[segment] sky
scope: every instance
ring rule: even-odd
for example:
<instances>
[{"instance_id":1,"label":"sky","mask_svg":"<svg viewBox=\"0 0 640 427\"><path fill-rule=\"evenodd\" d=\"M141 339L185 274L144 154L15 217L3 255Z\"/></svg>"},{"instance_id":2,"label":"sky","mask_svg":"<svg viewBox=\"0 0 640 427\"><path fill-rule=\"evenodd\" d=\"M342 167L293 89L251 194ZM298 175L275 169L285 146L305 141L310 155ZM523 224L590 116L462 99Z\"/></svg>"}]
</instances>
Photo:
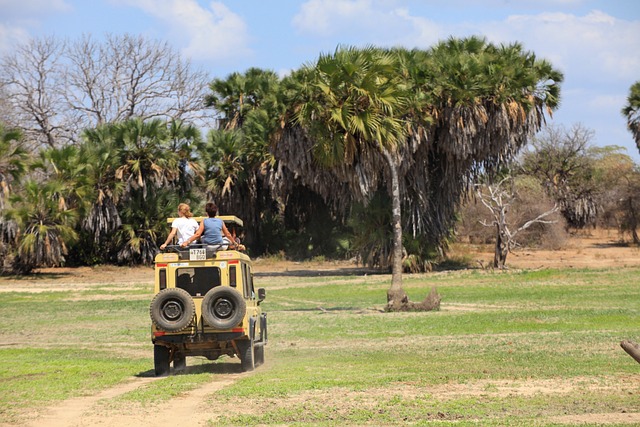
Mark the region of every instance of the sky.
<instances>
[{"instance_id":1,"label":"sky","mask_svg":"<svg viewBox=\"0 0 640 427\"><path fill-rule=\"evenodd\" d=\"M273 70L282 75L316 60L319 54L333 52L339 45L419 48L426 49L450 37L482 36L496 44L517 42L564 73L560 106L548 124L567 128L580 125L593 131L593 145L619 145L639 164L640 153L620 111L625 104L631 85L640 79L640 0L289 0L0 0L0 56L32 37L52 36L73 39L90 34L98 39L106 34L141 34L147 37L169 43L196 67L205 70L214 78L224 78L232 72L242 72L251 67Z\"/></svg>"}]
</instances>

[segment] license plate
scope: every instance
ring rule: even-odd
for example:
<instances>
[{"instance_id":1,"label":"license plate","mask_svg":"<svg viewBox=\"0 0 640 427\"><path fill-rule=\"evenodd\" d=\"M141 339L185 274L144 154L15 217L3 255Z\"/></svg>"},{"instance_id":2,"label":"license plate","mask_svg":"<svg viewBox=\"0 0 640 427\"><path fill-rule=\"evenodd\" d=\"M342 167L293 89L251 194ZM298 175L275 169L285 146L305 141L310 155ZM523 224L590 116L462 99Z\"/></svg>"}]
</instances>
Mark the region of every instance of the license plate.
<instances>
[{"instance_id":1,"label":"license plate","mask_svg":"<svg viewBox=\"0 0 640 427\"><path fill-rule=\"evenodd\" d=\"M189 253L190 257L188 258L192 261L201 260L206 260L206 251L205 247L200 249L190 249Z\"/></svg>"}]
</instances>

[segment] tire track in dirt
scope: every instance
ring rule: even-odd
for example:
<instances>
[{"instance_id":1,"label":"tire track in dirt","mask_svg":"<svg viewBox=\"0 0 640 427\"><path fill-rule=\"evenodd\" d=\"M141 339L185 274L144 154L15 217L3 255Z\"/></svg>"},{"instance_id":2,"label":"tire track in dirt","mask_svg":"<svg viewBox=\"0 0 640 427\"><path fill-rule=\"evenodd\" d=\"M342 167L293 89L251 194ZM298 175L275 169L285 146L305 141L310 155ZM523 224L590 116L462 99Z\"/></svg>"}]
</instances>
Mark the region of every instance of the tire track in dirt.
<instances>
[{"instance_id":1,"label":"tire track in dirt","mask_svg":"<svg viewBox=\"0 0 640 427\"><path fill-rule=\"evenodd\" d=\"M95 395L71 398L45 410L44 414L27 424L27 427L74 427L121 426L150 427L182 425L192 427L206 426L208 420L215 416L208 404L208 396L234 383L239 375L221 375L215 377L212 381L200 387L185 393L173 399L167 403L141 410L139 405L129 411L120 408L114 411L105 410L102 406L104 402L144 386L161 378L133 378L124 383L103 391Z\"/></svg>"},{"instance_id":2,"label":"tire track in dirt","mask_svg":"<svg viewBox=\"0 0 640 427\"><path fill-rule=\"evenodd\" d=\"M42 415L28 424L28 427L63 427L79 425L75 422L81 420L83 415L92 408L100 401L107 399L111 399L123 394L134 390L158 379L155 378L132 378L127 381L116 386L102 391L96 395L75 397L62 402L53 407L47 408Z\"/></svg>"}]
</instances>

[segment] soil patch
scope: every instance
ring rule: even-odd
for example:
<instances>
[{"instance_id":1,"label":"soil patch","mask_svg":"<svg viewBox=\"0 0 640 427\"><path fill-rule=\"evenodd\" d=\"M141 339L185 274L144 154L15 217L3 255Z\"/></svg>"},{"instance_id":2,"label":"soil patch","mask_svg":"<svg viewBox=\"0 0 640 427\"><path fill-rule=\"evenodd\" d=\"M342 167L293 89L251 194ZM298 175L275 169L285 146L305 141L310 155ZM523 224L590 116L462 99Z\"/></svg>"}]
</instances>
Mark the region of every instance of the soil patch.
<instances>
[{"instance_id":1,"label":"soil patch","mask_svg":"<svg viewBox=\"0 0 640 427\"><path fill-rule=\"evenodd\" d=\"M631 243L623 241L617 231L609 230L591 230L587 232L583 231L570 236L564 248L556 250L549 250L525 248L517 249L508 255L506 263L507 268L516 269L571 268L606 268L631 267L640 265L640 247ZM477 267L488 268L493 264L494 249L492 245L453 244L450 256L468 259Z\"/></svg>"}]
</instances>

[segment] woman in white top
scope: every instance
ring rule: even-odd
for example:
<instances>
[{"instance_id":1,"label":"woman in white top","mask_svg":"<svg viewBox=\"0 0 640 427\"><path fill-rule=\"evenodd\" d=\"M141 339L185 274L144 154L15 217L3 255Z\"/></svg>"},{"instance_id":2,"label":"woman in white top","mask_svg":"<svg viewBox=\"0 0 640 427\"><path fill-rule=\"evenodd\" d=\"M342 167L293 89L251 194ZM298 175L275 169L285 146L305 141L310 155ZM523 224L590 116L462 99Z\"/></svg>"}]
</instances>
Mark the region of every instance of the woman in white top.
<instances>
[{"instance_id":1,"label":"woman in white top","mask_svg":"<svg viewBox=\"0 0 640 427\"><path fill-rule=\"evenodd\" d=\"M164 243L160 247L161 251L165 249L168 243L170 243L176 234L177 232L178 240L177 244L180 245L194 235L199 226L198 222L192 218L193 216L190 210L190 206L185 203L178 204L178 218L174 219L171 226L172 230Z\"/></svg>"}]
</instances>

